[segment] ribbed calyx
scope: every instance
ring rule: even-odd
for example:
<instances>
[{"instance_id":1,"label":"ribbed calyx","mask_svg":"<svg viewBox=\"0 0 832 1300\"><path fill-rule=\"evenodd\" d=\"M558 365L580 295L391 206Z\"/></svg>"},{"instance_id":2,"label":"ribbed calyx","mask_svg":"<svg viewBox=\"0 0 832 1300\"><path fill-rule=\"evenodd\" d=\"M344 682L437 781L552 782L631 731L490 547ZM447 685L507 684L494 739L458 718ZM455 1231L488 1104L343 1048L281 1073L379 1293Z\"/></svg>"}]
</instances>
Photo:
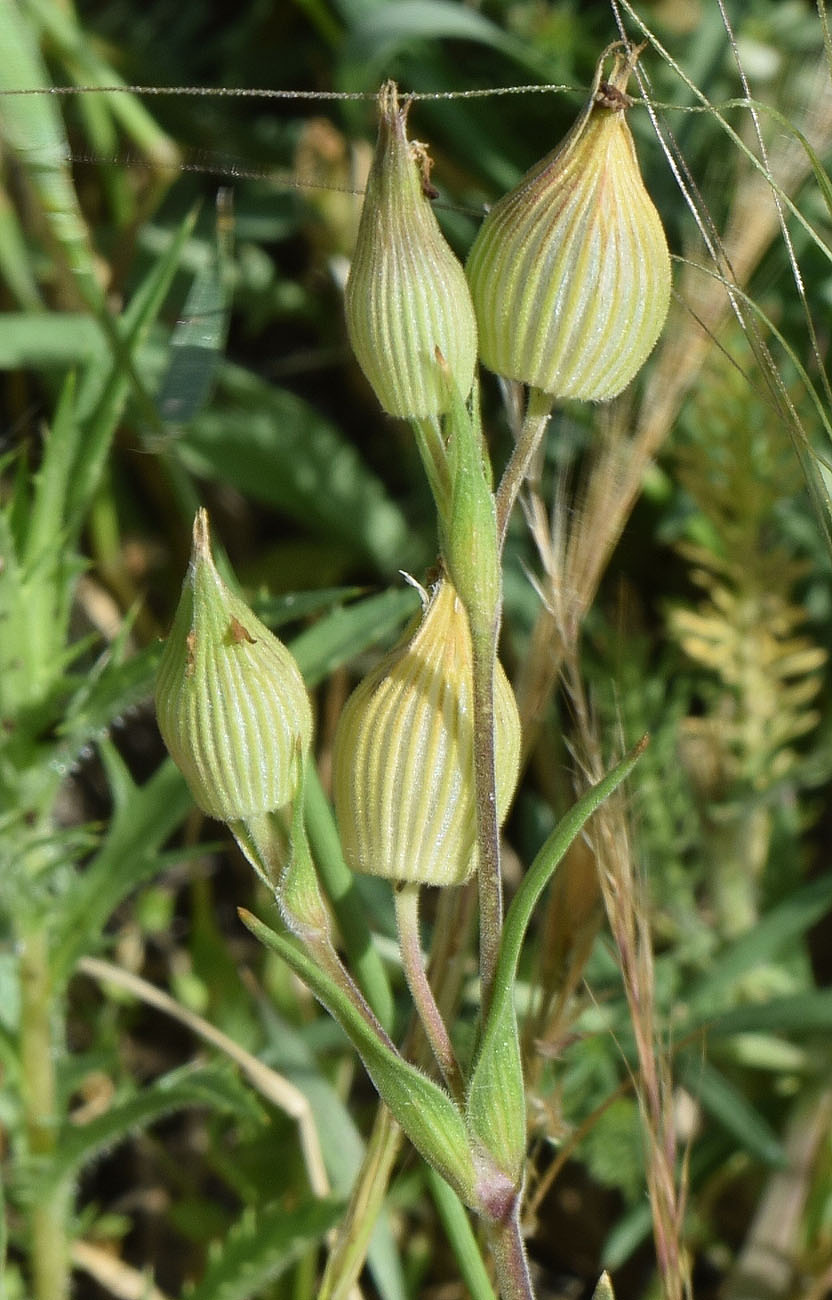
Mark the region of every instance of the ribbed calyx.
<instances>
[{"instance_id":1,"label":"ribbed calyx","mask_svg":"<svg viewBox=\"0 0 832 1300\"><path fill-rule=\"evenodd\" d=\"M353 869L393 880L443 886L463 883L476 868L476 832L473 721L472 647L467 618L462 603L447 578L438 582L416 630L359 685L347 703L337 728L334 756L335 805L344 856ZM520 747L520 723L515 698L502 668L498 664L495 679L495 727L498 816L502 821L517 782Z\"/></svg>"},{"instance_id":2,"label":"ribbed calyx","mask_svg":"<svg viewBox=\"0 0 832 1300\"><path fill-rule=\"evenodd\" d=\"M299 764L309 747L312 727L311 708L301 674L290 652L222 581L212 560L207 513L200 509L194 523L192 555L174 622L163 653L156 684L156 705L159 728L169 752L184 775L198 806L211 816L226 822L247 821L283 807L293 799L297 788Z\"/></svg>"},{"instance_id":3,"label":"ribbed calyx","mask_svg":"<svg viewBox=\"0 0 832 1300\"><path fill-rule=\"evenodd\" d=\"M407 104L400 108L396 85L390 81L381 88L378 100L380 117L378 139L364 199L355 252L346 289L345 306L349 338L357 358L383 409L396 417L419 418L442 415L450 406L449 380L435 360L438 348L459 391L465 399L472 385L477 349L475 316L464 271L442 235L428 199L428 162L424 147L408 141L406 132Z\"/></svg>"},{"instance_id":4,"label":"ribbed calyx","mask_svg":"<svg viewBox=\"0 0 832 1300\"><path fill-rule=\"evenodd\" d=\"M617 54L609 81L602 80L602 56L589 104L561 145L534 167L488 214L472 247L466 268L477 315L482 362L500 375L536 387L558 399L606 400L618 394L636 374L656 343L668 312L671 280L669 254L660 218L645 188L625 113L630 101L625 88L639 51Z\"/></svg>"}]
</instances>

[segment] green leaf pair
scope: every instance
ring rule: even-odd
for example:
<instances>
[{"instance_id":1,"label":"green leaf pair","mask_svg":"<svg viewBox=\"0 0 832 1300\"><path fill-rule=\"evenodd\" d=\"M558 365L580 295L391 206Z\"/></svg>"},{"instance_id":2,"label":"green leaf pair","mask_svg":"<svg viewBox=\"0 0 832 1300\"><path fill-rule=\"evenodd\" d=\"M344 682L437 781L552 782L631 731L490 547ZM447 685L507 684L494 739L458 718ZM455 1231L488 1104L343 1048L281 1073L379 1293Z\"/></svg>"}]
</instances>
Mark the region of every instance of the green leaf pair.
<instances>
[{"instance_id":1,"label":"green leaf pair","mask_svg":"<svg viewBox=\"0 0 832 1300\"><path fill-rule=\"evenodd\" d=\"M495 995L474 1068L465 1114L443 1089L402 1058L380 1027L363 1015L333 979L318 968L296 940L276 933L246 910L239 912L244 923L266 946L283 958L340 1024L357 1049L381 1097L423 1158L446 1180L468 1206L490 1220L503 1218L521 1185L526 1144L525 1097L513 992L521 947L536 903L562 858L593 812L631 772L645 745L643 741L575 804L541 849L509 911L503 933Z\"/></svg>"}]
</instances>

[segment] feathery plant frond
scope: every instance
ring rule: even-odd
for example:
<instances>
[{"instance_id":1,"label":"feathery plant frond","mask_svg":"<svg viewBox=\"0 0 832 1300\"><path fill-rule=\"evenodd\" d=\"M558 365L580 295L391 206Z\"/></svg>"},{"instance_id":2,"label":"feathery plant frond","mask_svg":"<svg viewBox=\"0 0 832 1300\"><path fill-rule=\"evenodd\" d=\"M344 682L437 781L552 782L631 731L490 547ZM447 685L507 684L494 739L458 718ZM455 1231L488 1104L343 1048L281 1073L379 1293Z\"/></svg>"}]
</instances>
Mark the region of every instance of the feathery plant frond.
<instances>
[{"instance_id":1,"label":"feathery plant frond","mask_svg":"<svg viewBox=\"0 0 832 1300\"><path fill-rule=\"evenodd\" d=\"M688 410L685 435L673 451L677 476L695 508L678 549L688 565L691 580L704 594L695 607L675 601L668 612L668 630L689 660L704 672L700 682L703 716L687 718L683 727L683 750L691 776L709 809L715 890L723 923L733 930L746 925L755 914L754 893L768 853L772 819L765 800L781 780L794 776L798 755L794 744L816 728L827 653L805 630L807 617L798 588L806 573L806 561L789 541L783 523L784 501L802 499L799 475L781 426L724 354L714 354ZM742 354L742 342L732 339L732 353Z\"/></svg>"},{"instance_id":2,"label":"feathery plant frond","mask_svg":"<svg viewBox=\"0 0 832 1300\"><path fill-rule=\"evenodd\" d=\"M827 653L802 631L807 618L796 588L806 572L805 562L787 541L777 520L786 492L799 493L799 474L781 430L765 407L749 393L744 379L723 357L715 356L698 394L692 402L687 424L694 432L674 450L678 479L694 501L697 514L688 531L692 539L678 546L689 565L692 581L706 593L695 610L677 603L668 617L671 633L691 660L713 673L720 685L720 703L714 704L726 746L726 776L764 792L793 767L796 755L790 743L811 731L818 723L817 700Z\"/></svg>"}]
</instances>

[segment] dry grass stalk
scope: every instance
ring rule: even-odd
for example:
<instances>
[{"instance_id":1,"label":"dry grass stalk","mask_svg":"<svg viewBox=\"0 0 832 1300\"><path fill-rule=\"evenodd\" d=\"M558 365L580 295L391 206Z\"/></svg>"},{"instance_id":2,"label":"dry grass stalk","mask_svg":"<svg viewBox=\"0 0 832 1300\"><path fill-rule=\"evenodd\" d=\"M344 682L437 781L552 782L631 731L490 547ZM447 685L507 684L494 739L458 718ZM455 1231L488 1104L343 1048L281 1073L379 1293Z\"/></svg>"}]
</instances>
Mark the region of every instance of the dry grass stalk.
<instances>
[{"instance_id":1,"label":"dry grass stalk","mask_svg":"<svg viewBox=\"0 0 832 1300\"><path fill-rule=\"evenodd\" d=\"M651 1204L657 1261L665 1300L690 1300L692 1294L688 1260L682 1244L685 1193L677 1178L677 1156L669 1055L661 1047L655 1013L655 984L646 890L634 860L625 798L617 793L600 806L586 832L596 860L601 892L617 954L634 1037L638 1068L632 1075L643 1126L647 1185ZM576 743L587 783L598 780L605 767L597 726L584 693L574 657L567 671L566 685L575 718Z\"/></svg>"},{"instance_id":2,"label":"dry grass stalk","mask_svg":"<svg viewBox=\"0 0 832 1300\"><path fill-rule=\"evenodd\" d=\"M785 1137L786 1167L773 1173L760 1201L748 1235L722 1290L722 1300L787 1300L794 1295L799 1268L800 1238L816 1165L822 1159L832 1120L832 1090L827 1088L806 1107L799 1108L790 1121ZM806 1298L818 1300L829 1292L829 1274L820 1280L820 1289L812 1289Z\"/></svg>"}]
</instances>

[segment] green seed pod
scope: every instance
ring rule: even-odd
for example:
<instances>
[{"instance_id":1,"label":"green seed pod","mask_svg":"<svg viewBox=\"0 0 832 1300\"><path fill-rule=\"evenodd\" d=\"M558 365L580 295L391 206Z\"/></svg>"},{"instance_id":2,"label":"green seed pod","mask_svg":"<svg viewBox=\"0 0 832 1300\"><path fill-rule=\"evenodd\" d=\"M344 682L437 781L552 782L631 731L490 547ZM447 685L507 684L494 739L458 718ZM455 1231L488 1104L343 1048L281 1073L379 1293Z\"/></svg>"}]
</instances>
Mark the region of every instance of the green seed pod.
<instances>
[{"instance_id":1,"label":"green seed pod","mask_svg":"<svg viewBox=\"0 0 832 1300\"><path fill-rule=\"evenodd\" d=\"M435 359L438 348L454 382L464 399L471 391L477 351L475 316L464 271L441 233L428 197L427 159L424 147L408 141L406 133L407 103L400 109L396 84L388 81L379 91L379 134L364 200L354 256L345 294L346 319L350 341L361 367L387 413L408 419L442 415L451 404L448 380Z\"/></svg>"},{"instance_id":2,"label":"green seed pod","mask_svg":"<svg viewBox=\"0 0 832 1300\"><path fill-rule=\"evenodd\" d=\"M169 752L184 775L198 806L211 816L226 822L247 821L288 804L296 793L301 756L309 749L312 728L311 707L300 672L289 651L221 580L211 556L207 513L200 509L194 523L192 555L174 622L163 653L156 684L156 705L159 728Z\"/></svg>"},{"instance_id":3,"label":"green seed pod","mask_svg":"<svg viewBox=\"0 0 832 1300\"><path fill-rule=\"evenodd\" d=\"M353 869L393 880L434 885L455 885L464 882L476 868L476 820L472 706L473 702L472 649L467 618L462 603L447 578L435 586L417 629L358 686L346 704L337 728L334 750L335 807L345 859ZM495 676L495 722L498 817L504 817L517 780L520 745L520 723L515 698L501 666Z\"/></svg>"},{"instance_id":4,"label":"green seed pod","mask_svg":"<svg viewBox=\"0 0 832 1300\"><path fill-rule=\"evenodd\" d=\"M603 59L599 64L589 105L561 145L528 172L513 191L500 200L488 214L470 252L467 269L478 320L481 360L499 375L536 387L558 399L606 400L618 394L636 374L655 345L668 312L671 280L669 254L660 218L644 186L625 112L631 102L625 91L636 55L617 54L609 82L601 80Z\"/></svg>"}]
</instances>

